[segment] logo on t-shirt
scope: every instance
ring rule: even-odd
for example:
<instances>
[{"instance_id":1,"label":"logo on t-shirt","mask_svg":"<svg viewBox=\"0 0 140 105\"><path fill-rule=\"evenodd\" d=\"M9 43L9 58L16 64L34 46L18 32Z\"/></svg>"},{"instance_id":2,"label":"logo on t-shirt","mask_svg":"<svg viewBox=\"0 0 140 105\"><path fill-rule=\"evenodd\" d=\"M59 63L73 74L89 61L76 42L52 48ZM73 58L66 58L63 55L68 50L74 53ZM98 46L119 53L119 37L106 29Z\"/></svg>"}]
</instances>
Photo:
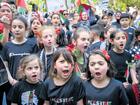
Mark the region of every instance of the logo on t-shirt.
<instances>
[{"instance_id":1,"label":"logo on t-shirt","mask_svg":"<svg viewBox=\"0 0 140 105\"><path fill-rule=\"evenodd\" d=\"M38 99L36 95L35 94L35 90L31 91L27 91L23 93L22 92L21 101L22 105L38 105Z\"/></svg>"},{"instance_id":2,"label":"logo on t-shirt","mask_svg":"<svg viewBox=\"0 0 140 105\"><path fill-rule=\"evenodd\" d=\"M88 105L112 105L112 102L110 101L98 101L92 100L88 100Z\"/></svg>"},{"instance_id":3,"label":"logo on t-shirt","mask_svg":"<svg viewBox=\"0 0 140 105\"><path fill-rule=\"evenodd\" d=\"M58 104L59 103L66 103L73 102L74 101L73 97L68 97L70 98L52 98L51 101Z\"/></svg>"},{"instance_id":4,"label":"logo on t-shirt","mask_svg":"<svg viewBox=\"0 0 140 105\"><path fill-rule=\"evenodd\" d=\"M16 56L23 56L30 55L30 53L9 53L9 57Z\"/></svg>"}]
</instances>

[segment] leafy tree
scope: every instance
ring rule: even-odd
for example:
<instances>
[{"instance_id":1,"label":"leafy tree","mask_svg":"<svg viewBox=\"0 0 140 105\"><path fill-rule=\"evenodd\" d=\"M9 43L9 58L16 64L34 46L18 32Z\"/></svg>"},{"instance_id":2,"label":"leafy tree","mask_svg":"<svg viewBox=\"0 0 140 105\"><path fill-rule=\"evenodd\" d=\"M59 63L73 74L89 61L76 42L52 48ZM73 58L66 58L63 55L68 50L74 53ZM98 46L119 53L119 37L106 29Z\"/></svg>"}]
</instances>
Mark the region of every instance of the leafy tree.
<instances>
[{"instance_id":1,"label":"leafy tree","mask_svg":"<svg viewBox=\"0 0 140 105\"><path fill-rule=\"evenodd\" d=\"M125 11L127 7L127 6L131 6L136 7L139 9L140 9L140 0L110 0L109 3L109 7L116 11L116 10Z\"/></svg>"}]
</instances>

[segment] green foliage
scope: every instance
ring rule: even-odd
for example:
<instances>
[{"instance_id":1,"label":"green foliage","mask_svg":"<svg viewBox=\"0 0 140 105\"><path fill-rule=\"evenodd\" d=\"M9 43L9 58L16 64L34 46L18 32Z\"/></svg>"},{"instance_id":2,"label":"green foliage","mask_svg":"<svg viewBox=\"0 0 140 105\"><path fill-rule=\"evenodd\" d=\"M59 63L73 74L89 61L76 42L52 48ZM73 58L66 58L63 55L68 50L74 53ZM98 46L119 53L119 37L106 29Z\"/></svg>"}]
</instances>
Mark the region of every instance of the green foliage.
<instances>
[{"instance_id":1,"label":"green foliage","mask_svg":"<svg viewBox=\"0 0 140 105\"><path fill-rule=\"evenodd\" d=\"M71 3L75 3L75 0L71 0Z\"/></svg>"},{"instance_id":2,"label":"green foliage","mask_svg":"<svg viewBox=\"0 0 140 105\"><path fill-rule=\"evenodd\" d=\"M140 9L140 0L110 0L109 3L109 7L113 9L114 10L118 10L125 11L127 6L133 6L134 7L135 6Z\"/></svg>"},{"instance_id":3,"label":"green foliage","mask_svg":"<svg viewBox=\"0 0 140 105\"><path fill-rule=\"evenodd\" d=\"M121 0L110 0L109 3L109 7L114 10L117 11L117 10L122 11L126 11L126 4Z\"/></svg>"},{"instance_id":4,"label":"green foliage","mask_svg":"<svg viewBox=\"0 0 140 105\"><path fill-rule=\"evenodd\" d=\"M131 6L135 6L135 5L137 2L137 0L122 0L126 5Z\"/></svg>"}]
</instances>

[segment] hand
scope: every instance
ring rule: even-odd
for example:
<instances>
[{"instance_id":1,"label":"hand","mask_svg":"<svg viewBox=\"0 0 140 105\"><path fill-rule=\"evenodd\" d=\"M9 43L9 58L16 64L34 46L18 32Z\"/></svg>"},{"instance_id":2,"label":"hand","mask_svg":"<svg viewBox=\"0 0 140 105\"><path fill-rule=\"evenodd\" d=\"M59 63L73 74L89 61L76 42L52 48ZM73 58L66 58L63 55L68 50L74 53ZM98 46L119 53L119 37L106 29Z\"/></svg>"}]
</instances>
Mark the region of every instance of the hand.
<instances>
[{"instance_id":1,"label":"hand","mask_svg":"<svg viewBox=\"0 0 140 105\"><path fill-rule=\"evenodd\" d=\"M129 84L128 82L123 82L124 87L127 88Z\"/></svg>"},{"instance_id":2,"label":"hand","mask_svg":"<svg viewBox=\"0 0 140 105\"><path fill-rule=\"evenodd\" d=\"M0 20L4 25L6 28L9 28L11 22L9 18L6 16L2 16L0 19Z\"/></svg>"},{"instance_id":3,"label":"hand","mask_svg":"<svg viewBox=\"0 0 140 105\"><path fill-rule=\"evenodd\" d=\"M13 79L11 84L12 86L16 84L18 81L14 79Z\"/></svg>"},{"instance_id":4,"label":"hand","mask_svg":"<svg viewBox=\"0 0 140 105\"><path fill-rule=\"evenodd\" d=\"M80 79L81 78L83 80L87 80L86 73L81 73Z\"/></svg>"}]
</instances>

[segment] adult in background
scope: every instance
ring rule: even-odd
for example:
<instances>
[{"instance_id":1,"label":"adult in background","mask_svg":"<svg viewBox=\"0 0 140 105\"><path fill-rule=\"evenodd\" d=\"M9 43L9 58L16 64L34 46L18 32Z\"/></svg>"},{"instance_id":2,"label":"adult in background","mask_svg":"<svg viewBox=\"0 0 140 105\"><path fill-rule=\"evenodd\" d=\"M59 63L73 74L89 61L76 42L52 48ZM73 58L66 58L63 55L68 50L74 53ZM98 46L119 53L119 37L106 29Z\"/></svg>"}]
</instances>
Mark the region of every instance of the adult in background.
<instances>
[{"instance_id":1,"label":"adult in background","mask_svg":"<svg viewBox=\"0 0 140 105\"><path fill-rule=\"evenodd\" d=\"M0 57L2 52L3 47L3 43L4 44L10 40L12 36L11 32L10 31L11 26L10 28L11 24L11 23L13 16L12 10L9 4L5 2L1 2L0 5L0 21L1 27L0 25L1 30L1 34L0 45ZM4 92L6 91L8 87L7 84L3 84L5 85L0 86L0 105L2 105L3 97Z\"/></svg>"}]
</instances>

